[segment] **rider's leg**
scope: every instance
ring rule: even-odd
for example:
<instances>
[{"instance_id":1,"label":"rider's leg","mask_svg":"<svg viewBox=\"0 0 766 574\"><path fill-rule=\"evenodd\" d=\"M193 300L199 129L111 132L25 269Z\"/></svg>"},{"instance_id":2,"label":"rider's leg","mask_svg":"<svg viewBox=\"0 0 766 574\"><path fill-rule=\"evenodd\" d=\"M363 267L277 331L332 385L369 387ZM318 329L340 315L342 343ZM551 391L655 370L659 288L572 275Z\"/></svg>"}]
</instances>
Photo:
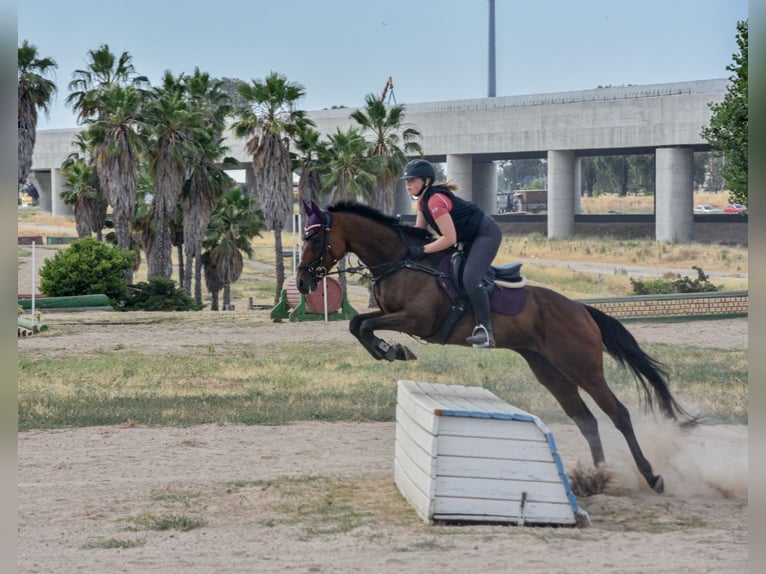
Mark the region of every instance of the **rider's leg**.
<instances>
[{"instance_id":1,"label":"rider's leg","mask_svg":"<svg viewBox=\"0 0 766 574\"><path fill-rule=\"evenodd\" d=\"M486 347L494 347L495 343L492 334L490 301L488 292L483 286L482 280L489 269L499 247L502 238L500 229L495 221L489 216L485 216L479 229L479 233L471 244L463 272L463 284L472 307L476 326L471 337L466 338L467 342L475 346Z\"/></svg>"},{"instance_id":2,"label":"rider's leg","mask_svg":"<svg viewBox=\"0 0 766 574\"><path fill-rule=\"evenodd\" d=\"M467 293L469 300L471 304L476 325L471 336L466 339L466 342L476 347L487 347L491 348L495 347L495 341L493 336L489 296L487 290L480 286Z\"/></svg>"}]
</instances>

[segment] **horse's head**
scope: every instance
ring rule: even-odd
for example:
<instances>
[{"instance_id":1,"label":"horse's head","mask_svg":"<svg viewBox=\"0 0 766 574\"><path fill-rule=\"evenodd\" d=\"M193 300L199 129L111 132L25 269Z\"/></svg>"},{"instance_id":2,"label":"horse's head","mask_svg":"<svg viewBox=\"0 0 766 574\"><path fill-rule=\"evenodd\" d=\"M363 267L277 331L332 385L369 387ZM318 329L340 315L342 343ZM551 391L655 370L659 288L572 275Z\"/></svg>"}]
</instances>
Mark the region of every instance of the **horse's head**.
<instances>
[{"instance_id":1,"label":"horse's head","mask_svg":"<svg viewBox=\"0 0 766 574\"><path fill-rule=\"evenodd\" d=\"M296 279L296 285L299 291L304 294L314 290L317 286L319 280L324 277L345 253L335 253L331 244L332 230L332 218L329 212L323 210L312 201L309 206L304 200L303 204L307 218L307 222L304 228L302 252Z\"/></svg>"}]
</instances>

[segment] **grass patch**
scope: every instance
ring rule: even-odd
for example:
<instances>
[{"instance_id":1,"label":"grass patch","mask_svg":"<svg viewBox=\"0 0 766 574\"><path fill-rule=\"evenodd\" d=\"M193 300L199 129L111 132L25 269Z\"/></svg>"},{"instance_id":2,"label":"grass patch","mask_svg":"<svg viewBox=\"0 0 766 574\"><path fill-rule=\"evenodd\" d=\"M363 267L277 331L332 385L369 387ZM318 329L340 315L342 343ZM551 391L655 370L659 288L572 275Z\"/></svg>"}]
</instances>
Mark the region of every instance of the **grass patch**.
<instances>
[{"instance_id":1,"label":"grass patch","mask_svg":"<svg viewBox=\"0 0 766 574\"><path fill-rule=\"evenodd\" d=\"M610 531L633 532L642 532L658 534L700 528L705 528L709 526L703 518L695 515L683 515L675 514L664 509L642 509L632 506L628 508L601 508L599 513L598 528Z\"/></svg>"},{"instance_id":2,"label":"grass patch","mask_svg":"<svg viewBox=\"0 0 766 574\"><path fill-rule=\"evenodd\" d=\"M50 358L22 354L18 361L18 430L122 424L128 422L152 426L185 426L199 424L276 424L312 420L337 421L363 420L390 421L395 419L396 380L407 379L482 386L508 402L551 422L569 422L554 398L536 380L520 355L503 349L481 354L472 349L419 344L413 341L409 344L419 357L418 361L393 363L374 361L357 343L313 343L310 355L300 343L273 344L254 352L251 348L199 356L176 354L138 356L118 353ZM747 422L747 355L745 351L715 351L666 345L644 345L645 350L669 366L672 392L685 404L690 400L709 422ZM605 359L606 375L612 389L629 408L639 405L635 382L631 375L610 359Z\"/></svg>"},{"instance_id":3,"label":"grass patch","mask_svg":"<svg viewBox=\"0 0 766 574\"><path fill-rule=\"evenodd\" d=\"M417 524L419 520L413 508L403 499L390 479L339 479L321 476L311 475L296 477L283 477L268 480L228 482L227 492L237 492L251 488L270 491L274 497L260 523L268 527L285 526L300 526L299 538L306 540L373 528L378 524L397 525Z\"/></svg>"},{"instance_id":4,"label":"grass patch","mask_svg":"<svg viewBox=\"0 0 766 574\"><path fill-rule=\"evenodd\" d=\"M206 521L200 517L193 517L180 514L164 514L158 515L150 513L145 513L135 516L128 517L126 520L134 524L130 529L150 530L162 531L169 530L188 531L206 525Z\"/></svg>"},{"instance_id":5,"label":"grass patch","mask_svg":"<svg viewBox=\"0 0 766 574\"><path fill-rule=\"evenodd\" d=\"M101 539L90 540L80 548L87 549L125 549L145 546L145 539L125 539L109 538Z\"/></svg>"}]
</instances>

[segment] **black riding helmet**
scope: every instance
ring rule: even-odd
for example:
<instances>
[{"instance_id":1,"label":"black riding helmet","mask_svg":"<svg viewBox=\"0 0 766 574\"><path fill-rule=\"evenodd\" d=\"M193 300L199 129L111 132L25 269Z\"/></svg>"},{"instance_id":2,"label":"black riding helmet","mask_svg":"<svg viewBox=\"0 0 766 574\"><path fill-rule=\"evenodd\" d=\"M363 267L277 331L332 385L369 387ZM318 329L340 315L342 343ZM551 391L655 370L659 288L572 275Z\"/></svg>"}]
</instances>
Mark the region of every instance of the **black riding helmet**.
<instances>
[{"instance_id":1,"label":"black riding helmet","mask_svg":"<svg viewBox=\"0 0 766 574\"><path fill-rule=\"evenodd\" d=\"M432 183L435 179L435 171L433 165L428 161L421 159L414 159L407 163L404 169L404 172L400 179L421 178L426 179L430 179Z\"/></svg>"}]
</instances>

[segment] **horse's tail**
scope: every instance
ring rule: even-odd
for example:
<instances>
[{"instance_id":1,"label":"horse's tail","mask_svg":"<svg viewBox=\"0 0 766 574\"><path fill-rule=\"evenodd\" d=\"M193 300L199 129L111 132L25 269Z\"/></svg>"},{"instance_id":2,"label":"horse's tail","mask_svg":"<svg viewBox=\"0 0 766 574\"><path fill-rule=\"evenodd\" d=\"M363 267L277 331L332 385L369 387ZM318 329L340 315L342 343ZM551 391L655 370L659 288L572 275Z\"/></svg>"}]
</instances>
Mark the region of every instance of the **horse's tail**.
<instances>
[{"instance_id":1,"label":"horse's tail","mask_svg":"<svg viewBox=\"0 0 766 574\"><path fill-rule=\"evenodd\" d=\"M584 305L597 324L601 332L603 345L607 352L623 367L628 366L635 376L644 392L648 406L652 408L652 388L662 411L667 417L677 420L680 415L687 418L686 424L692 424L696 419L684 410L672 395L667 382L667 372L663 364L650 356L642 350L635 338L623 325L620 321L593 307Z\"/></svg>"}]
</instances>

